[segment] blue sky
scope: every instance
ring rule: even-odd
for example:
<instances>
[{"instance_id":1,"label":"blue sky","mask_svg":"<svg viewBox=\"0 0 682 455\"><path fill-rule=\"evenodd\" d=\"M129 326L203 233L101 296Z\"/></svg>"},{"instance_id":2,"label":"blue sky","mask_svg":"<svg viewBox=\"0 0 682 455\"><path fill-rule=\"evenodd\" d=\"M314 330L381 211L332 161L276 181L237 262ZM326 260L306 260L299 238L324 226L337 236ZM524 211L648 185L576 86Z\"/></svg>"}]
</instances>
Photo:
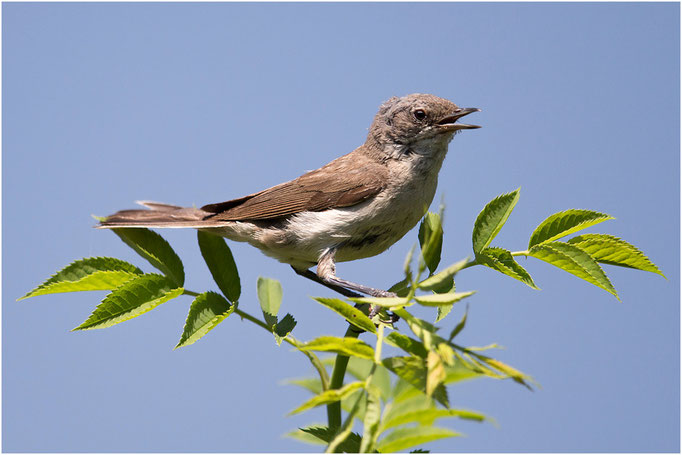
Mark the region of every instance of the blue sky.
<instances>
[{"instance_id":1,"label":"blue sky","mask_svg":"<svg viewBox=\"0 0 682 455\"><path fill-rule=\"evenodd\" d=\"M680 451L679 187L680 147L679 3L248 4L6 3L2 5L3 382L3 451L269 452L317 450L281 436L295 427L325 420L324 409L292 417L284 415L308 397L305 392L282 384L283 379L313 374L304 356L276 343L260 329L233 316L195 345L174 351L191 299L178 298L139 318L105 330L69 333L89 315L104 293L65 294L14 301L70 261L86 256L116 256L151 269L111 233L92 229L92 214L105 215L144 199L196 206L241 196L295 177L359 146L380 103L392 96L423 91L484 110L471 120L484 128L456 136L443 168L433 209L443 197L446 204L444 266L471 254L471 228L478 212L492 197L522 186L521 199L495 244L514 250L524 249L532 229L549 214L568 208L590 208L618 218L589 230L614 234L640 247L667 274L667 281L657 275L610 267L606 269L622 300L537 260L522 261L542 290L536 291L488 269L470 268L458 276L458 290L479 290L470 300L469 325L461 335L462 344L481 345L496 341L507 348L496 356L532 375L543 387L532 393L509 381L480 380L451 387L450 396L454 406L478 410L495 418L500 426L460 421L444 423L469 437L436 442L426 447L440 452L625 451ZM332 295L247 245L230 243L242 277L241 309L257 314L256 282L258 275L280 279L284 289L282 312L291 312L299 322L294 334L301 340L344 332L344 323L309 297ZM383 288L400 278L403 258L416 239L414 230L380 257L339 265L339 276ZM192 291L217 289L201 259L194 231L162 232L183 259ZM456 324L465 308L460 306L444 322L447 331Z\"/></svg>"}]
</instances>

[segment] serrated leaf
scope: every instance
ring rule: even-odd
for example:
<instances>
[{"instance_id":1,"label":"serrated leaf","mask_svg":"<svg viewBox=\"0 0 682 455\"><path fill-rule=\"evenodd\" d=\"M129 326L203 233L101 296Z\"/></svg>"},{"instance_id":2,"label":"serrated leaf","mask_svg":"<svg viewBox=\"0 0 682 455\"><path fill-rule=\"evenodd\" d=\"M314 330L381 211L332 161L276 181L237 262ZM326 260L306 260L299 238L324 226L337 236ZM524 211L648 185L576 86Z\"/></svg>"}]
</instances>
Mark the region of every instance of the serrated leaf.
<instances>
[{"instance_id":1,"label":"serrated leaf","mask_svg":"<svg viewBox=\"0 0 682 455\"><path fill-rule=\"evenodd\" d=\"M473 250L477 254L490 245L490 244L506 222L518 200L520 195L520 188L510 193L503 194L490 201L479 214L475 222L472 236Z\"/></svg>"},{"instance_id":2,"label":"serrated leaf","mask_svg":"<svg viewBox=\"0 0 682 455\"><path fill-rule=\"evenodd\" d=\"M277 316L282 300L282 288L279 281L269 278L259 277L257 283L257 292L261 308L267 325L272 328L277 322Z\"/></svg>"},{"instance_id":3,"label":"serrated leaf","mask_svg":"<svg viewBox=\"0 0 682 455\"><path fill-rule=\"evenodd\" d=\"M102 290L111 290L137 276L142 275L142 271L132 264L115 258L105 257L91 257L75 261L54 274L47 280L18 300L46 294L81 291Z\"/></svg>"},{"instance_id":4,"label":"serrated leaf","mask_svg":"<svg viewBox=\"0 0 682 455\"><path fill-rule=\"evenodd\" d=\"M386 422L392 419L396 416L412 411L424 409L437 409L436 401L419 391L402 379L398 378L394 390L398 393L394 394L394 399L386 410L383 421Z\"/></svg>"},{"instance_id":5,"label":"serrated leaf","mask_svg":"<svg viewBox=\"0 0 682 455\"><path fill-rule=\"evenodd\" d=\"M358 419L361 423L364 419L367 403L367 399L366 395L363 390L357 390L353 392L353 393L341 400L341 407L345 412L349 413L353 412L353 417Z\"/></svg>"},{"instance_id":6,"label":"serrated leaf","mask_svg":"<svg viewBox=\"0 0 682 455\"><path fill-rule=\"evenodd\" d=\"M425 390L428 397L432 396L438 386L442 385L446 375L444 362L441 356L436 351L429 351L427 355L427 363L426 387Z\"/></svg>"},{"instance_id":7,"label":"serrated leaf","mask_svg":"<svg viewBox=\"0 0 682 455\"><path fill-rule=\"evenodd\" d=\"M327 426L311 426L306 428L300 428L300 431L314 436L325 443L330 443L333 439L337 431L330 430ZM348 435L344 442L343 442L337 446L337 451L347 453L360 453L361 436L353 432Z\"/></svg>"},{"instance_id":8,"label":"serrated leaf","mask_svg":"<svg viewBox=\"0 0 682 455\"><path fill-rule=\"evenodd\" d=\"M498 360L486 356L480 355L476 355L476 359L483 362L489 366L499 371L505 375L511 378L515 381L525 386L529 389L531 388L528 382L532 382L532 378L529 376L502 362Z\"/></svg>"},{"instance_id":9,"label":"serrated leaf","mask_svg":"<svg viewBox=\"0 0 682 455\"><path fill-rule=\"evenodd\" d=\"M418 296L414 297L417 302L425 306L435 306L450 305L455 303L476 293L476 291L470 291L468 292L455 292L444 294L438 294Z\"/></svg>"},{"instance_id":10,"label":"serrated leaf","mask_svg":"<svg viewBox=\"0 0 682 455\"><path fill-rule=\"evenodd\" d=\"M323 336L317 338L298 347L301 351L311 351L332 352L346 356L352 356L372 360L374 357L374 349L369 345L363 341L356 338L345 337L343 338L331 336Z\"/></svg>"},{"instance_id":11,"label":"serrated leaf","mask_svg":"<svg viewBox=\"0 0 682 455\"><path fill-rule=\"evenodd\" d=\"M483 250L477 257L478 262L486 266L520 281L535 289L539 289L535 284L527 271L515 261L510 251L502 248L494 247L490 247Z\"/></svg>"},{"instance_id":12,"label":"serrated leaf","mask_svg":"<svg viewBox=\"0 0 682 455\"><path fill-rule=\"evenodd\" d=\"M595 259L584 250L576 245L559 242L553 242L536 245L529 250L529 255L542 260L548 263L568 272L605 290L618 298L617 293L606 275Z\"/></svg>"},{"instance_id":13,"label":"serrated leaf","mask_svg":"<svg viewBox=\"0 0 682 455\"><path fill-rule=\"evenodd\" d=\"M157 233L145 228L116 228L111 230L125 243L145 259L154 267L170 278L171 282L177 287L182 287L185 279L183 263L165 239Z\"/></svg>"},{"instance_id":14,"label":"serrated leaf","mask_svg":"<svg viewBox=\"0 0 682 455\"><path fill-rule=\"evenodd\" d=\"M379 391L381 398L386 402L390 399L391 385L391 376L387 369L381 364L377 364L371 381L370 382L370 387L372 387Z\"/></svg>"},{"instance_id":15,"label":"serrated leaf","mask_svg":"<svg viewBox=\"0 0 682 455\"><path fill-rule=\"evenodd\" d=\"M577 245L593 257L597 262L652 272L665 277L658 267L641 251L633 245L617 237L604 234L584 234L579 236L569 239L567 243Z\"/></svg>"},{"instance_id":16,"label":"serrated leaf","mask_svg":"<svg viewBox=\"0 0 682 455\"><path fill-rule=\"evenodd\" d=\"M222 296L214 292L208 291L197 296L191 305L189 311L181 337L175 349L193 344L214 328L234 311L235 305L230 303Z\"/></svg>"},{"instance_id":17,"label":"serrated leaf","mask_svg":"<svg viewBox=\"0 0 682 455\"><path fill-rule=\"evenodd\" d=\"M539 244L551 242L570 234L608 220L615 219L611 216L603 213L588 210L578 209L570 209L549 216L532 232L528 249Z\"/></svg>"},{"instance_id":18,"label":"serrated leaf","mask_svg":"<svg viewBox=\"0 0 682 455\"><path fill-rule=\"evenodd\" d=\"M287 313L281 321L277 322L273 330L276 340L277 345L279 346L285 337L293 330L297 323L293 316L291 314Z\"/></svg>"},{"instance_id":19,"label":"serrated leaf","mask_svg":"<svg viewBox=\"0 0 682 455\"><path fill-rule=\"evenodd\" d=\"M402 306L408 306L409 302L408 298L400 297L351 297L348 299L356 303L375 305L385 308L392 308Z\"/></svg>"},{"instance_id":20,"label":"serrated leaf","mask_svg":"<svg viewBox=\"0 0 682 455\"><path fill-rule=\"evenodd\" d=\"M367 399L363 422L363 435L360 449L360 453L372 452L373 450L379 435L381 412L381 402L379 390L370 387L367 394Z\"/></svg>"},{"instance_id":21,"label":"serrated leaf","mask_svg":"<svg viewBox=\"0 0 682 455\"><path fill-rule=\"evenodd\" d=\"M300 428L285 434L284 436L288 437L307 444L318 445L326 445L322 440L311 434L304 432Z\"/></svg>"},{"instance_id":22,"label":"serrated leaf","mask_svg":"<svg viewBox=\"0 0 682 455\"><path fill-rule=\"evenodd\" d=\"M420 339L424 342L425 346L429 346L427 340L432 338L432 337L439 329L438 327L426 321L414 316L410 313L403 309L396 309L395 313L405 321L412 332Z\"/></svg>"},{"instance_id":23,"label":"serrated leaf","mask_svg":"<svg viewBox=\"0 0 682 455\"><path fill-rule=\"evenodd\" d=\"M382 364L389 370L425 394L426 394L426 382L427 372L426 359L413 356L404 356L402 357L391 357L383 359ZM442 383L434 389L432 396L435 399L446 407L449 407L449 402L446 390Z\"/></svg>"},{"instance_id":24,"label":"serrated leaf","mask_svg":"<svg viewBox=\"0 0 682 455\"><path fill-rule=\"evenodd\" d=\"M466 380L473 379L481 376L480 369L475 369L468 366L463 365L459 357L453 367L446 367L446 377L443 384L450 384L460 382ZM457 354L454 355L457 357Z\"/></svg>"},{"instance_id":25,"label":"serrated leaf","mask_svg":"<svg viewBox=\"0 0 682 455\"><path fill-rule=\"evenodd\" d=\"M363 312L339 299L329 298L315 297L314 300L341 315L350 323L361 329L372 333L376 333L376 328L373 322Z\"/></svg>"},{"instance_id":26,"label":"serrated leaf","mask_svg":"<svg viewBox=\"0 0 682 455\"><path fill-rule=\"evenodd\" d=\"M289 415L296 414L315 407L339 401L356 391L364 387L364 382L358 381L346 385L339 389L331 389L323 392L313 397L289 413Z\"/></svg>"},{"instance_id":27,"label":"serrated leaf","mask_svg":"<svg viewBox=\"0 0 682 455\"><path fill-rule=\"evenodd\" d=\"M460 321L450 334L448 341L452 341L464 328L466 324L468 313L468 304L467 307L463 316Z\"/></svg>"},{"instance_id":28,"label":"serrated leaf","mask_svg":"<svg viewBox=\"0 0 682 455\"><path fill-rule=\"evenodd\" d=\"M441 257L443 233L441 217L438 213L428 212L424 217L420 224L418 236L423 259L430 272L434 273L440 263Z\"/></svg>"},{"instance_id":29,"label":"serrated leaf","mask_svg":"<svg viewBox=\"0 0 682 455\"><path fill-rule=\"evenodd\" d=\"M451 437L461 436L461 434L450 430L431 426L417 426L419 427L401 428L395 430L380 440L377 447L378 450L383 453L389 452L389 453L401 451L417 445L427 443L436 440Z\"/></svg>"},{"instance_id":30,"label":"serrated leaf","mask_svg":"<svg viewBox=\"0 0 682 455\"><path fill-rule=\"evenodd\" d=\"M184 289L175 287L168 277L156 274L145 274L137 277L125 283L106 296L104 300L99 304L88 319L73 330L87 330L108 327L133 318L145 313L165 302L182 294Z\"/></svg>"},{"instance_id":31,"label":"serrated leaf","mask_svg":"<svg viewBox=\"0 0 682 455\"><path fill-rule=\"evenodd\" d=\"M197 231L198 242L202 256L208 267L214 280L223 294L230 302L237 302L241 294L241 285L237 267L230 249L223 238L203 231Z\"/></svg>"},{"instance_id":32,"label":"serrated leaf","mask_svg":"<svg viewBox=\"0 0 682 455\"><path fill-rule=\"evenodd\" d=\"M427 351L422 343L416 340L398 332L392 331L385 339L386 342L405 351L406 352L425 359L427 355Z\"/></svg>"},{"instance_id":33,"label":"serrated leaf","mask_svg":"<svg viewBox=\"0 0 682 455\"><path fill-rule=\"evenodd\" d=\"M442 305L437 307L437 316L435 320L435 323L437 323L444 319L451 311L454 305L452 304L448 304L446 305Z\"/></svg>"},{"instance_id":34,"label":"serrated leaf","mask_svg":"<svg viewBox=\"0 0 682 455\"><path fill-rule=\"evenodd\" d=\"M452 283L452 279L460 270L464 268L469 261L469 258L466 258L454 264L453 264L442 271L424 280L418 284L419 289L430 290L442 289L446 284Z\"/></svg>"},{"instance_id":35,"label":"serrated leaf","mask_svg":"<svg viewBox=\"0 0 682 455\"><path fill-rule=\"evenodd\" d=\"M383 428L387 429L410 423L417 423L418 425L431 426L437 419L453 417L469 420L479 421L480 422L486 420L486 416L481 413L459 409L448 409L428 408L422 409L410 410L401 414L392 416L383 423Z\"/></svg>"}]
</instances>

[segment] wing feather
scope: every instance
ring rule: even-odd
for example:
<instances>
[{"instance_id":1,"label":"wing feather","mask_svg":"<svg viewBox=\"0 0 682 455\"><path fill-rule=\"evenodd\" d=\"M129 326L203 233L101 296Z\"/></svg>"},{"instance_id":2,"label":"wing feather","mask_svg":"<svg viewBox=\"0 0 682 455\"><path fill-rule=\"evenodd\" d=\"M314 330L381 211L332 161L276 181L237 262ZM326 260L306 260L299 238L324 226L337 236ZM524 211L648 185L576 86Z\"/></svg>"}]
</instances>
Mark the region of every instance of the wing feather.
<instances>
[{"instance_id":1,"label":"wing feather","mask_svg":"<svg viewBox=\"0 0 682 455\"><path fill-rule=\"evenodd\" d=\"M385 166L361 154L351 153L335 160L321 168L307 173L296 179L241 198L202 207L202 210L212 213L204 219L215 221L235 221L276 219L304 211L321 211L329 209L352 206L362 202L378 194L384 187L388 174Z\"/></svg>"}]
</instances>

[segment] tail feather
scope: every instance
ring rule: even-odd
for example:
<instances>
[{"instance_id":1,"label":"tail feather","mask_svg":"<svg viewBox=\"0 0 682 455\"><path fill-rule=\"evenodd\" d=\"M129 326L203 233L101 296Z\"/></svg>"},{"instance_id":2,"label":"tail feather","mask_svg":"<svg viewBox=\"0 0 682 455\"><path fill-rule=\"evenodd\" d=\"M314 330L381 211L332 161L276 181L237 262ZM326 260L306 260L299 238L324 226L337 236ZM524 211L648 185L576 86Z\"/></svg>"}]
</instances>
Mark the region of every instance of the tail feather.
<instances>
[{"instance_id":1,"label":"tail feather","mask_svg":"<svg viewBox=\"0 0 682 455\"><path fill-rule=\"evenodd\" d=\"M163 211L167 211L179 209L182 209L183 207L175 205L168 204L152 201L134 201L139 205L146 207L153 210Z\"/></svg>"},{"instance_id":2,"label":"tail feather","mask_svg":"<svg viewBox=\"0 0 682 455\"><path fill-rule=\"evenodd\" d=\"M209 213L199 209L190 207L188 208L148 201L138 201L139 204L149 208L150 210L143 209L121 210L103 219L96 227L101 228L144 227L153 228L194 228L209 227L215 223L203 221Z\"/></svg>"}]
</instances>

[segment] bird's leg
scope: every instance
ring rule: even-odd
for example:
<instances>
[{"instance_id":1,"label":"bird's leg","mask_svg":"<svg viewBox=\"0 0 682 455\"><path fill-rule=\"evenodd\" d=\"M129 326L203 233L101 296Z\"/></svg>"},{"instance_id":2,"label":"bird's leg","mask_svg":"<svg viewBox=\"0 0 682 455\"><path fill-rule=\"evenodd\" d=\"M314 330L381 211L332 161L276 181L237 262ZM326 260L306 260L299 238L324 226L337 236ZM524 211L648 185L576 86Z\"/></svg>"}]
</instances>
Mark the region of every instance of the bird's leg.
<instances>
[{"instance_id":1,"label":"bird's leg","mask_svg":"<svg viewBox=\"0 0 682 455\"><path fill-rule=\"evenodd\" d=\"M313 281L337 292L346 297L362 297L362 295L355 292L349 290L343 287L331 284L325 281L316 274L310 270L306 269L300 270L292 266L292 269L299 275L309 279Z\"/></svg>"},{"instance_id":2,"label":"bird's leg","mask_svg":"<svg viewBox=\"0 0 682 455\"><path fill-rule=\"evenodd\" d=\"M374 297L397 297L397 294L390 292L373 288L348 281L337 277L335 263L334 259L335 255L335 249L328 249L318 260L317 270L317 275L321 280L322 283L330 287L333 286L343 288L347 290L350 289ZM378 314L381 308L377 305L370 305L368 317L371 319ZM393 323L398 320L397 315L389 314L389 320L383 322Z\"/></svg>"},{"instance_id":3,"label":"bird's leg","mask_svg":"<svg viewBox=\"0 0 682 455\"><path fill-rule=\"evenodd\" d=\"M300 270L292 266L292 269L299 275L309 279L324 286L337 292L346 297L362 297L362 295L354 292L342 287L330 284L324 281L319 277L315 273L308 269ZM359 309L367 305L358 303L354 306ZM362 333L365 331L354 326L355 331L358 333ZM371 313L371 307L370 310Z\"/></svg>"},{"instance_id":4,"label":"bird's leg","mask_svg":"<svg viewBox=\"0 0 682 455\"><path fill-rule=\"evenodd\" d=\"M336 250L332 248L326 250L318 260L317 269L317 275L324 283L340 287L358 292L375 297L397 297L397 294L390 292L373 288L348 281L337 277L335 263L334 259Z\"/></svg>"}]
</instances>

